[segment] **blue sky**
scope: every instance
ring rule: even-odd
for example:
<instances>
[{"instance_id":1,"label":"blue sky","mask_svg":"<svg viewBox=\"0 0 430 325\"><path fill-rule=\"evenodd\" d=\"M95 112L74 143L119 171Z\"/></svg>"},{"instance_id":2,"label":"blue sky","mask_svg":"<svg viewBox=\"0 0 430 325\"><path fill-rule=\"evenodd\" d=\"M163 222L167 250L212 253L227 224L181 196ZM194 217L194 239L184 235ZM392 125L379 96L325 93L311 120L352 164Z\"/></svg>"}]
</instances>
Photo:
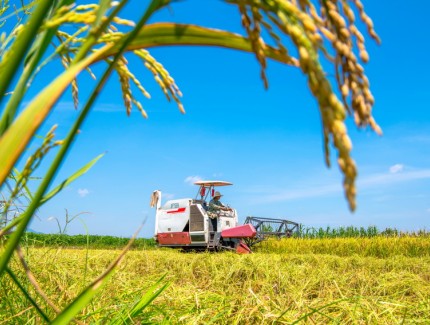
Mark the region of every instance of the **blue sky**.
<instances>
[{"instance_id":1,"label":"blue sky","mask_svg":"<svg viewBox=\"0 0 430 325\"><path fill-rule=\"evenodd\" d=\"M57 225L49 217L56 217L63 222L66 208L71 216L83 212L82 219L91 234L130 236L145 221L141 236L153 236L154 210L149 208L149 196L155 188L162 190L164 198L195 197L198 188L190 183L196 179L218 179L233 182L234 186L222 188L223 201L236 208L242 221L249 215L264 217L286 218L301 223L306 227L368 226L375 225L380 228L391 227L405 230L430 229L430 112L428 103L430 66L428 59L429 37L424 25L430 8L430 1L416 1L406 18L405 2L396 0L390 2L364 1L366 10L375 23L375 27L382 40L380 47L368 38L367 45L371 60L365 67L376 99L373 114L385 133L381 138L369 130L358 130L350 120L347 125L354 145L352 154L359 167L357 211L350 214L342 189L342 175L334 162L330 170L324 164L321 123L316 102L309 92L305 78L299 70L273 62L268 63L269 90L265 91L259 76L259 67L253 55L215 48L168 47L151 50L151 54L164 65L177 82L182 92L186 115L180 114L174 103L168 103L150 75L137 60L130 59L131 66L153 97L149 100L140 98L149 115L146 121L137 111L126 117L116 77L112 78L93 109L57 178L57 183L100 153L107 153L91 170L41 209L30 227L36 231L57 232ZM196 23L211 27L226 28L241 32L240 20L235 7L216 1L184 1L158 13L154 20ZM54 122L59 124L58 135L60 139L78 113L74 110L69 92L63 98L44 129ZM142 11L142 1L132 1L123 16L133 18L136 12ZM88 77L83 76L80 85L81 101L92 87ZM69 225L69 234L86 233L83 224L77 221ZM39 88L52 78L52 69L38 78ZM331 158L335 163L336 155L332 152Z\"/></svg>"}]
</instances>

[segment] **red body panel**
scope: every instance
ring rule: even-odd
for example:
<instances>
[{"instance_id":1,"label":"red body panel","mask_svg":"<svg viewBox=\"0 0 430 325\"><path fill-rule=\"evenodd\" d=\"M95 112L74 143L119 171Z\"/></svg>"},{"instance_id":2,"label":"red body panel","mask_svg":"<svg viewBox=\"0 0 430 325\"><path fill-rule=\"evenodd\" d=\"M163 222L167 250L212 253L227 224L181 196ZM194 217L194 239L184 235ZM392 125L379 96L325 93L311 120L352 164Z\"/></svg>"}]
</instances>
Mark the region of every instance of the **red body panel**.
<instances>
[{"instance_id":1,"label":"red body panel","mask_svg":"<svg viewBox=\"0 0 430 325\"><path fill-rule=\"evenodd\" d=\"M252 238L256 236L256 231L252 224L246 224L244 225L224 230L221 233L221 237L226 238Z\"/></svg>"},{"instance_id":2,"label":"red body panel","mask_svg":"<svg viewBox=\"0 0 430 325\"><path fill-rule=\"evenodd\" d=\"M191 243L191 241L190 236L188 232L174 232L170 233L159 233L157 234L157 238L159 245L187 245Z\"/></svg>"},{"instance_id":3,"label":"red body panel","mask_svg":"<svg viewBox=\"0 0 430 325\"><path fill-rule=\"evenodd\" d=\"M179 208L174 210L167 211L168 214L179 213L185 212L186 208L184 206L183 208Z\"/></svg>"},{"instance_id":4,"label":"red body panel","mask_svg":"<svg viewBox=\"0 0 430 325\"><path fill-rule=\"evenodd\" d=\"M249 254L251 253L251 249L244 243L242 241L237 245L236 250L236 252L239 254Z\"/></svg>"}]
</instances>

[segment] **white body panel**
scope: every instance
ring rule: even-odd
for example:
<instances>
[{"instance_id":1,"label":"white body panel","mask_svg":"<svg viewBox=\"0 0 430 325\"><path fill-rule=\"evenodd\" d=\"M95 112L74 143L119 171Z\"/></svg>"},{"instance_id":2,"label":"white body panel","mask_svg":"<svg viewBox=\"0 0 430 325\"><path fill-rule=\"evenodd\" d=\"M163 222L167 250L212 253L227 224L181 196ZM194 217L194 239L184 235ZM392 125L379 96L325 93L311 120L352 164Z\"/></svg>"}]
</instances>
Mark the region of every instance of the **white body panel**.
<instances>
[{"instance_id":1,"label":"white body panel","mask_svg":"<svg viewBox=\"0 0 430 325\"><path fill-rule=\"evenodd\" d=\"M229 228L236 227L238 224L238 219L236 210L232 209L234 210L231 212L223 212L221 213L219 218L218 219L218 231L222 231Z\"/></svg>"},{"instance_id":2,"label":"white body panel","mask_svg":"<svg viewBox=\"0 0 430 325\"><path fill-rule=\"evenodd\" d=\"M157 219L156 231L157 233L174 232L182 232L186 226L189 220L190 208L189 208L192 201L191 199L180 199L176 200L171 200L167 201L164 205L157 210L157 214L156 221Z\"/></svg>"},{"instance_id":3,"label":"white body panel","mask_svg":"<svg viewBox=\"0 0 430 325\"><path fill-rule=\"evenodd\" d=\"M156 206L155 227L155 235L162 233L168 233L189 232L192 243L191 245L196 245L206 244L209 239L209 232L212 226L210 225L211 221L207 212L201 200L195 200L188 198L183 199L169 200L161 206L161 191L154 191L153 196L153 202ZM217 232L234 227L238 226L238 218L236 210L231 211L220 211L217 219ZM203 217L203 226L200 221L200 227L194 228L199 230L193 231L193 225L190 225L190 215L191 205L193 205L194 212L197 207Z\"/></svg>"},{"instance_id":4,"label":"white body panel","mask_svg":"<svg viewBox=\"0 0 430 325\"><path fill-rule=\"evenodd\" d=\"M173 232L180 232L184 230L190 218L190 206L192 201L189 199L184 199L180 200L172 200L168 201L161 208L157 210L156 221L156 233ZM218 222L218 231L222 231L234 227L238 226L238 219L236 209L231 212L225 212L221 213L219 218L217 218ZM198 203L197 206L204 216L204 232L207 233L209 229L208 228L209 217L205 209ZM197 232L190 231L193 234Z\"/></svg>"}]
</instances>

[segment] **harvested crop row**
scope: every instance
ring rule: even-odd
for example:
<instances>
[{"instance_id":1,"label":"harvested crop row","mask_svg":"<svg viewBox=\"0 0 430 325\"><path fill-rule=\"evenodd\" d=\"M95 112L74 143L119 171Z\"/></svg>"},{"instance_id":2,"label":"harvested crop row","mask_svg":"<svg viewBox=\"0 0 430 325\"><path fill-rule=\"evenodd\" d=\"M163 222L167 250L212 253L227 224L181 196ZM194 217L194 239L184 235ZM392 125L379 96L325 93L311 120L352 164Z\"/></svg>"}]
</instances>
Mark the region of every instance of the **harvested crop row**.
<instances>
[{"instance_id":1,"label":"harvested crop row","mask_svg":"<svg viewBox=\"0 0 430 325\"><path fill-rule=\"evenodd\" d=\"M375 243L363 241L361 246L350 246L349 255L315 254L311 252L293 253L274 248L274 244L282 245L283 241L269 241L259 252L245 256L229 253L184 253L168 249L133 251L129 252L115 275L97 298L86 309L80 317L82 321L106 322L125 307L130 306L161 276L167 272L165 280L171 284L140 317L141 321L164 321L189 324L214 322L227 324L272 322L289 323L301 319L311 320L316 323L338 322L343 323L396 323L404 320L408 323L428 322L430 313L430 256L409 257L404 254L392 254L383 258L365 256L363 246ZM30 265L41 285L53 301L64 307L93 279L102 272L118 252L111 250L93 250L29 248L27 255ZM8 299L1 299L0 318L15 323L36 317L28 302L19 294L7 277L2 279L0 295ZM326 240L309 240L293 239L285 242L296 249L310 244L315 250L319 242L322 251L331 248ZM399 244L398 239L391 239L395 245ZM429 239L421 239L425 246ZM270 244L275 252L269 252ZM399 247L406 247L401 241ZM27 311L17 315L22 309Z\"/></svg>"}]
</instances>

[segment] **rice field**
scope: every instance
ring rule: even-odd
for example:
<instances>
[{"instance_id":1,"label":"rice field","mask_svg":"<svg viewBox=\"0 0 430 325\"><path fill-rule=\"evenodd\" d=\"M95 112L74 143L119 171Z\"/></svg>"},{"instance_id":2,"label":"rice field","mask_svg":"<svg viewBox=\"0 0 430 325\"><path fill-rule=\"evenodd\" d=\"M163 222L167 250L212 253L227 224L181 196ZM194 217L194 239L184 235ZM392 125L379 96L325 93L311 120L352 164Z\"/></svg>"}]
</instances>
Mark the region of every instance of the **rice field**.
<instances>
[{"instance_id":1,"label":"rice field","mask_svg":"<svg viewBox=\"0 0 430 325\"><path fill-rule=\"evenodd\" d=\"M248 255L239 255L230 252L214 253L185 253L169 249L136 249L129 251L110 281L77 318L81 323L111 323L123 310L127 310L159 279L165 275L160 283L169 285L133 322L139 323L220 324L423 324L430 324L430 237L401 237L295 239L269 240L256 247L255 253ZM109 249L84 249L27 247L25 251L28 263L43 290L58 307L63 308L78 295L80 291L102 272L120 251ZM0 286L0 324L42 323L40 317L7 276L3 276ZM23 273L18 273L32 296L37 296ZM38 298L40 304L48 315L54 316L52 308ZM15 260L10 267L18 270Z\"/></svg>"}]
</instances>

